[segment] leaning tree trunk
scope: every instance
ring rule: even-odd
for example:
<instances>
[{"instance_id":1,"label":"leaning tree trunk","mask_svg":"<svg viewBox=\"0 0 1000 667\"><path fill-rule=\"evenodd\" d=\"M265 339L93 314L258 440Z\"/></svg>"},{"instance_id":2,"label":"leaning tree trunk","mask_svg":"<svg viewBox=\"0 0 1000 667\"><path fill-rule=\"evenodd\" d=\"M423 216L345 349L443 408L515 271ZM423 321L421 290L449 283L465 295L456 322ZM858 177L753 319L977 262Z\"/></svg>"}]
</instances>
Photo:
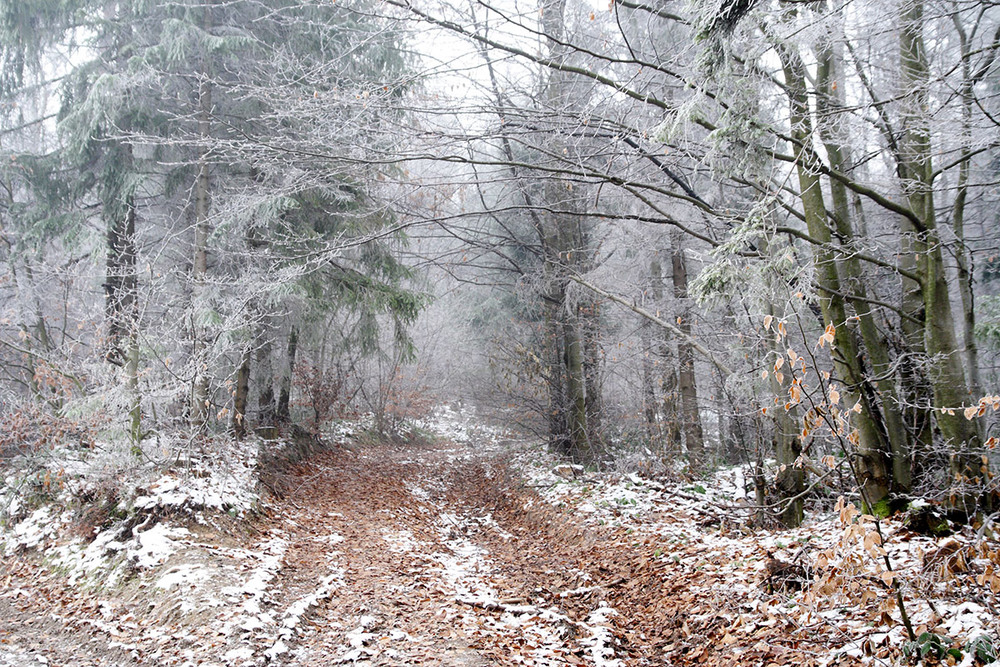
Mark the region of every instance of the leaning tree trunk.
<instances>
[{"instance_id":1,"label":"leaning tree trunk","mask_svg":"<svg viewBox=\"0 0 1000 667\"><path fill-rule=\"evenodd\" d=\"M859 355L852 332L848 329L846 309L834 252L831 246L832 237L814 154L809 149L812 140L809 101L805 79L805 67L798 53L782 47L780 51L790 109L792 147L799 184L799 195L808 232L818 244L814 251L814 261L819 302L824 324L834 330L833 361L837 374L843 383L848 405L858 404L862 410L854 416L857 454L854 470L862 489L863 501L871 510L889 495L890 478L872 406L862 391L863 378Z\"/></svg>"},{"instance_id":2,"label":"leaning tree trunk","mask_svg":"<svg viewBox=\"0 0 1000 667\"><path fill-rule=\"evenodd\" d=\"M867 295L867 289L862 270L852 245L856 237L852 219L854 214L847 189L842 181L831 179L829 183L835 224L839 241L846 250L838 255L838 263L842 268L847 298L858 319L858 327L871 369L878 381L865 380L865 390L874 413L881 407L881 421L885 430L891 456L893 492L908 493L912 484L912 463L913 443L905 425L900 397L895 381L893 368L886 342L880 334ZM845 156L846 137L836 130L836 114L844 113L842 87L838 90L836 83L842 69L842 56L828 40L817 48L817 117L822 119L816 130L821 137L832 168L846 174L850 162Z\"/></svg>"}]
</instances>

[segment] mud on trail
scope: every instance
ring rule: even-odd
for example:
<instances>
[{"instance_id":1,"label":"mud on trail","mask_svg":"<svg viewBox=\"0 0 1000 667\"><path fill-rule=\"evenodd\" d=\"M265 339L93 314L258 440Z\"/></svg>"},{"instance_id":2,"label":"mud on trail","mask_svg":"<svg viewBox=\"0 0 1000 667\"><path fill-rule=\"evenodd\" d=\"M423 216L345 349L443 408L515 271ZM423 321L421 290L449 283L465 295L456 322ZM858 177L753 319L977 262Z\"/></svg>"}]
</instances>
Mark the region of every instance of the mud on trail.
<instances>
[{"instance_id":1,"label":"mud on trail","mask_svg":"<svg viewBox=\"0 0 1000 667\"><path fill-rule=\"evenodd\" d=\"M126 665L130 664L281 665L587 665L814 664L828 638L775 617L738 635L732 620L739 617L740 599L721 575L659 558L657 534L647 531L585 524L579 516L547 503L512 477L504 460L456 445L373 448L320 454L291 470L284 482L287 490L252 536L226 539L191 525L181 548L152 576L137 577L119 589L86 591L35 564L9 559L0 572L0 665ZM698 518L681 511L656 520L690 524Z\"/></svg>"}]
</instances>

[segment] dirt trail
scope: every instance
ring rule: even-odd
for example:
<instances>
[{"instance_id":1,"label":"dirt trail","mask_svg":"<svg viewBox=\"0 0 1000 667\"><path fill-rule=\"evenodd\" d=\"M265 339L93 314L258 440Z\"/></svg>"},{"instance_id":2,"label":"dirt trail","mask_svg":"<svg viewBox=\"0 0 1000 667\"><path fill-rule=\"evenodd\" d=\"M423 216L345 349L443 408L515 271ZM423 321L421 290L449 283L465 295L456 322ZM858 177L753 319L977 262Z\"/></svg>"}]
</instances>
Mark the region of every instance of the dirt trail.
<instances>
[{"instance_id":1,"label":"dirt trail","mask_svg":"<svg viewBox=\"0 0 1000 667\"><path fill-rule=\"evenodd\" d=\"M438 665L539 664L599 664L614 657L608 620L590 621L577 598L596 591L591 575L577 568L576 559L564 557L584 533L540 510L536 516L523 513L512 523L514 502L501 465L486 466L467 450L440 448L419 451L384 449L366 451L362 456L323 455L296 471L303 484L288 499L309 499L286 507L275 522L294 537L287 553L282 605L303 597L323 576L337 575L339 580L328 601L314 611L290 645L284 664L313 665L360 661L375 665L424 664Z\"/></svg>"},{"instance_id":2,"label":"dirt trail","mask_svg":"<svg viewBox=\"0 0 1000 667\"><path fill-rule=\"evenodd\" d=\"M290 471L285 498L276 502L254 539L192 534L187 546L151 577L148 573L115 592L88 592L18 558L0 568L0 665L327 665L551 665L810 664L810 645L797 639L794 650L768 638L795 630L770 624L737 643L715 644L726 634L732 617L718 613L731 601L692 598L691 588L725 590L726 584L698 567L675 566L655 557L652 537L628 530L586 525L510 481L505 463L465 447L386 447L322 454ZM693 521L679 511L673 521Z\"/></svg>"}]
</instances>

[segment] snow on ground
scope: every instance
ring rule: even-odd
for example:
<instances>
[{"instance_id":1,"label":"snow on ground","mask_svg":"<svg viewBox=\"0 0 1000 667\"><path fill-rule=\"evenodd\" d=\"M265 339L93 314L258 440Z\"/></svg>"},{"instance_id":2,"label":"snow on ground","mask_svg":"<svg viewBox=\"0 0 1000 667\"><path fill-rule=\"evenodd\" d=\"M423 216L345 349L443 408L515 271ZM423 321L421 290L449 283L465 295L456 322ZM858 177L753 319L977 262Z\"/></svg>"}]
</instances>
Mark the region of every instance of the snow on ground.
<instances>
[{"instance_id":1,"label":"snow on ground","mask_svg":"<svg viewBox=\"0 0 1000 667\"><path fill-rule=\"evenodd\" d=\"M344 582L344 572L343 568L339 568L321 580L316 590L297 600L286 609L278 626L277 637L274 643L263 653L269 662L289 651L288 643L296 633L303 616L314 606L330 597L334 590L342 586Z\"/></svg>"},{"instance_id":2,"label":"snow on ground","mask_svg":"<svg viewBox=\"0 0 1000 667\"><path fill-rule=\"evenodd\" d=\"M289 545L285 537L278 535L261 544L256 552L248 552L247 556L252 558L258 563L239 584L224 588L220 593L233 599L243 598L234 615L224 624L223 633L229 635L238 630L251 632L274 623L273 615L263 611L270 583L274 580L283 564L283 559Z\"/></svg>"},{"instance_id":3,"label":"snow on ground","mask_svg":"<svg viewBox=\"0 0 1000 667\"><path fill-rule=\"evenodd\" d=\"M386 542L390 551L401 553L405 553L415 551L420 545L410 530L405 529L395 530L384 529L382 535Z\"/></svg>"},{"instance_id":4,"label":"snow on ground","mask_svg":"<svg viewBox=\"0 0 1000 667\"><path fill-rule=\"evenodd\" d=\"M720 470L701 482L668 485L633 474L598 474L570 468L539 445L519 447L512 459L528 486L535 489L544 500L556 507L568 508L587 523L622 527L637 536L656 536L656 556L688 571L717 574L724 587L719 589L692 583L692 595L722 600L737 595L747 600L743 608L760 612L769 559L815 568L821 552L836 554L829 559L832 566L854 564L854 583L845 582L845 594L807 596L809 590L785 593L781 613L806 621L817 619L840 630L843 644L833 649L824 663L831 664L842 654L872 660L873 647L902 645L908 639L890 597L871 584L886 572L883 562L857 544L843 544L845 529L835 513L810 513L803 525L795 529L742 531L739 526L749 515L752 492L747 471L739 466ZM934 631L964 643L984 635L1000 637L1000 619L982 605L956 598L954 582L934 581L923 564L924 557L955 538L938 539L910 534L896 520L883 520L884 548L895 572L904 583L909 616L915 628ZM879 633L871 611L879 601L896 625ZM857 601L865 587L875 591L874 600ZM968 566L979 571L993 571L987 560ZM966 535L960 543L970 545L976 538ZM870 521L863 532L874 530Z\"/></svg>"},{"instance_id":5,"label":"snow on ground","mask_svg":"<svg viewBox=\"0 0 1000 667\"><path fill-rule=\"evenodd\" d=\"M137 570L146 590L165 598L164 613L197 616L222 639L227 664L236 666L288 656L304 616L346 584L338 546L345 538L337 533L315 534L308 538L322 545L328 573L281 607L274 597L290 546L288 535L274 528L251 549L205 546L188 529L157 517L177 515L205 524L207 512L244 514L260 503L255 491L255 446L250 446L242 463L218 462L191 453L182 467L143 466L136 490L117 494L117 509L132 519L107 519L89 540L59 541L73 517L68 508L80 493L99 491L109 484L109 454L78 460L53 477L8 478L0 490L0 512L10 525L0 539L0 553L10 556L22 549L44 549L52 565L64 569L70 582L115 586ZM737 608L718 612L735 623L743 612L766 620L778 615L837 628L843 641L824 659L829 665L845 654L869 660L874 647L902 645L906 639L902 626L887 628L868 613L877 602L860 603L850 590L810 598L808 590L773 595L762 590L771 558L812 568L822 559L851 571L865 587L886 573L857 543L844 542L845 528L834 514L810 514L807 524L795 530L745 532L740 525L753 499L746 471L739 467L720 470L705 481L667 484L635 474L598 474L563 463L542 448L481 425L473 412L444 407L416 425L452 441L434 452L448 464L504 453L544 502L567 509L587 524L617 527L657 545L652 556L682 571L715 575L692 581L690 594L701 599L738 600ZM504 540L513 540L488 511L457 510L447 503L445 478L423 475L421 461L400 461L415 472L404 483L418 511L434 521L438 537L417 536L404 525L380 530L387 551L413 558L424 584L440 591L456 604L443 606L440 614L470 637L515 631L524 639L521 661L538 666L563 664L571 646L584 647L590 662L598 667L619 667L612 630L618 612L602 601L581 621L529 600L504 600L494 583L496 565L476 535L490 530ZM906 535L897 522L883 522L884 548L908 595L907 609L914 624L963 642L1000 631L1000 623L983 600L956 598L948 581L935 579L924 565L925 555L950 544L947 540ZM376 620L363 614L346 624L346 642L335 661L350 662L370 656ZM335 438L347 438L364 427L359 423L340 423L331 430ZM39 478L51 499L33 509L27 490L39 488ZM883 604L885 612L899 623L899 611ZM990 566L966 554L980 572ZM164 631L147 627L147 639Z\"/></svg>"},{"instance_id":6,"label":"snow on ground","mask_svg":"<svg viewBox=\"0 0 1000 667\"><path fill-rule=\"evenodd\" d=\"M435 407L427 417L412 421L415 427L428 431L445 440L453 442L462 447L454 452L463 456L470 453L469 445L475 446L473 451L480 453L499 448L499 443L509 436L508 431L488 425L472 406L460 406L456 408L449 405Z\"/></svg>"},{"instance_id":7,"label":"snow on ground","mask_svg":"<svg viewBox=\"0 0 1000 667\"><path fill-rule=\"evenodd\" d=\"M442 606L440 613L449 621L457 625L469 637L516 633L521 638L520 654L510 656L511 661L541 667L564 665L577 646L585 646L596 667L620 667L621 662L615 658L609 620L615 613L609 606L600 608L584 621L574 620L555 609L520 600L504 600L492 581L498 575L490 553L474 538L479 532L492 531L504 540L514 539L513 535L502 529L491 513L485 511L457 514L443 502L420 490L433 484L431 480L422 479L408 484L417 499L431 506L442 549L430 554L436 585L460 606ZM424 558L418 548L425 545L404 542L407 531L382 533L392 549L403 543L415 558ZM447 462L475 455L467 445L454 451L443 450ZM359 645L348 656L355 658L363 656L363 647ZM491 610L500 614L483 615L475 609Z\"/></svg>"}]
</instances>

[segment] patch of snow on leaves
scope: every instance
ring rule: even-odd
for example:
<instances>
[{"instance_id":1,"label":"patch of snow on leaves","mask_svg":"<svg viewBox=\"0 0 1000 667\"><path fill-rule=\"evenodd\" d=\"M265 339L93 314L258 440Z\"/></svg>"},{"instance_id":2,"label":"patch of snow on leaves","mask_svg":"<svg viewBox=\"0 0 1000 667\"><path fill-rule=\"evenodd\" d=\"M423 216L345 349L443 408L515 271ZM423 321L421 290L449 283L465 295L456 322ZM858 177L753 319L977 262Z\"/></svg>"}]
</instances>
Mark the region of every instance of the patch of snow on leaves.
<instances>
[{"instance_id":1,"label":"patch of snow on leaves","mask_svg":"<svg viewBox=\"0 0 1000 667\"><path fill-rule=\"evenodd\" d=\"M967 601L956 605L945 605L939 608L945 619L943 625L949 636L962 638L967 637L971 639L981 635L988 634L988 624L990 620L995 620L988 610L976 603Z\"/></svg>"},{"instance_id":2,"label":"patch of snow on leaves","mask_svg":"<svg viewBox=\"0 0 1000 667\"><path fill-rule=\"evenodd\" d=\"M178 549L174 539L190 536L190 532L182 527L172 527L164 523L157 523L147 530L139 533L135 542L128 547L126 551L127 558L140 568L152 568L166 561L169 556Z\"/></svg>"},{"instance_id":3,"label":"patch of snow on leaves","mask_svg":"<svg viewBox=\"0 0 1000 667\"><path fill-rule=\"evenodd\" d=\"M413 422L416 427L435 433L446 439L462 445L474 444L478 448L495 443L505 435L504 431L487 425L471 406L461 406L457 409L446 404L435 408L428 417Z\"/></svg>"},{"instance_id":4,"label":"patch of snow on leaves","mask_svg":"<svg viewBox=\"0 0 1000 667\"><path fill-rule=\"evenodd\" d=\"M56 535L61 524L65 522L66 518L62 517L52 505L46 505L36 510L26 518L16 524L13 528L11 538L5 542L5 555L11 555L17 548L33 548L38 546L47 539L52 539Z\"/></svg>"},{"instance_id":5,"label":"patch of snow on leaves","mask_svg":"<svg viewBox=\"0 0 1000 667\"><path fill-rule=\"evenodd\" d=\"M581 639L580 643L588 647L595 667L620 667L622 664L621 660L615 658L615 652L613 646L614 638L610 628L611 624L609 618L617 613L611 607L602 606L589 613L586 623L592 634L590 638Z\"/></svg>"},{"instance_id":6,"label":"patch of snow on leaves","mask_svg":"<svg viewBox=\"0 0 1000 667\"><path fill-rule=\"evenodd\" d=\"M406 553L418 549L419 543L414 537L411 531L407 529L402 529L397 531L393 531L388 529L383 529L382 536L386 542L390 551L398 553Z\"/></svg>"},{"instance_id":7,"label":"patch of snow on leaves","mask_svg":"<svg viewBox=\"0 0 1000 667\"><path fill-rule=\"evenodd\" d=\"M357 620L358 626L346 635L349 647L347 651L333 660L333 664L354 663L374 655L375 651L367 647L376 638L376 634L370 631L377 625L377 619L369 615L362 615Z\"/></svg>"},{"instance_id":8,"label":"patch of snow on leaves","mask_svg":"<svg viewBox=\"0 0 1000 667\"><path fill-rule=\"evenodd\" d=\"M170 568L167 572L156 581L154 587L158 589L169 590L174 587L183 588L193 587L209 578L209 574L204 567L197 565L185 564Z\"/></svg>"},{"instance_id":9,"label":"patch of snow on leaves","mask_svg":"<svg viewBox=\"0 0 1000 667\"><path fill-rule=\"evenodd\" d=\"M420 486L416 484L408 484L408 487L412 495L418 500L425 502L430 502L431 498L429 493L425 489Z\"/></svg>"},{"instance_id":10,"label":"patch of snow on leaves","mask_svg":"<svg viewBox=\"0 0 1000 667\"><path fill-rule=\"evenodd\" d=\"M334 442L341 443L373 427L374 423L374 415L370 413L359 416L361 417L351 420L339 420L331 423L324 429L324 437Z\"/></svg>"},{"instance_id":11,"label":"patch of snow on leaves","mask_svg":"<svg viewBox=\"0 0 1000 667\"><path fill-rule=\"evenodd\" d=\"M456 536L456 528L460 530L463 524L454 514L442 513L439 517L439 530L446 538L446 544L452 553L435 553L430 556L443 567L442 576L457 597L468 602L488 603L497 601L497 592L484 581L481 573L487 566L485 557L486 551L466 538Z\"/></svg>"},{"instance_id":12,"label":"patch of snow on leaves","mask_svg":"<svg viewBox=\"0 0 1000 667\"><path fill-rule=\"evenodd\" d=\"M237 628L246 631L254 631L273 623L272 615L262 613L262 606L265 600L270 582L274 579L281 568L288 545L288 541L278 535L261 545L260 553L255 554L259 564L251 572L248 578L241 585L222 588L221 594L228 596L245 598L238 608L234 617L227 621L222 631L224 635L231 635Z\"/></svg>"},{"instance_id":13,"label":"patch of snow on leaves","mask_svg":"<svg viewBox=\"0 0 1000 667\"><path fill-rule=\"evenodd\" d=\"M499 618L474 614L463 614L447 607L441 609L442 614L461 623L467 633L480 634L491 629L504 632L516 631L523 640L521 652L510 656L511 661L541 667L553 667L566 664L566 639L572 634L568 631L576 624L570 618L552 609L529 605L511 605L500 602L499 593L486 581L493 569L487 551L460 534L496 524L492 516L460 518L453 514L441 512L438 527L451 553L436 553L430 556L442 566L440 576L458 601L469 605L503 609ZM605 628L585 628L593 634L592 646L603 656L613 656L613 650L609 654L610 631ZM619 667L619 663L606 661L598 664L608 667Z\"/></svg>"},{"instance_id":14,"label":"patch of snow on leaves","mask_svg":"<svg viewBox=\"0 0 1000 667\"><path fill-rule=\"evenodd\" d=\"M148 490L142 495L136 498L133 504L135 509L142 510L157 508L203 508L224 511L234 511L241 515L253 508L258 501L258 497L254 490L256 483L256 473L252 467L239 463L231 463L230 470L211 470L204 476L181 475L174 473L165 474L148 486Z\"/></svg>"},{"instance_id":15,"label":"patch of snow on leaves","mask_svg":"<svg viewBox=\"0 0 1000 667\"><path fill-rule=\"evenodd\" d=\"M99 572L106 572L105 582L113 586L119 578L112 573L105 571L111 568L114 556L127 551L128 545L118 539L123 531L122 525L98 533L92 542L84 547L79 539L56 548L54 562L58 566L66 569L70 585L75 585L83 578Z\"/></svg>"},{"instance_id":16,"label":"patch of snow on leaves","mask_svg":"<svg viewBox=\"0 0 1000 667\"><path fill-rule=\"evenodd\" d=\"M223 659L230 664L242 664L251 661L254 655L254 650L248 646L242 646L230 650L224 654Z\"/></svg>"},{"instance_id":17,"label":"patch of snow on leaves","mask_svg":"<svg viewBox=\"0 0 1000 667\"><path fill-rule=\"evenodd\" d=\"M8 645L0 648L0 667L46 667L50 664L48 658L40 653L36 653L20 647Z\"/></svg>"},{"instance_id":18,"label":"patch of snow on leaves","mask_svg":"<svg viewBox=\"0 0 1000 667\"><path fill-rule=\"evenodd\" d=\"M278 638L264 653L266 658L270 661L287 652L288 648L287 642L296 632L301 619L309 609L325 599L329 598L333 591L344 584L344 572L341 568L323 579L318 587L313 593L298 600L286 609L278 630Z\"/></svg>"}]
</instances>

